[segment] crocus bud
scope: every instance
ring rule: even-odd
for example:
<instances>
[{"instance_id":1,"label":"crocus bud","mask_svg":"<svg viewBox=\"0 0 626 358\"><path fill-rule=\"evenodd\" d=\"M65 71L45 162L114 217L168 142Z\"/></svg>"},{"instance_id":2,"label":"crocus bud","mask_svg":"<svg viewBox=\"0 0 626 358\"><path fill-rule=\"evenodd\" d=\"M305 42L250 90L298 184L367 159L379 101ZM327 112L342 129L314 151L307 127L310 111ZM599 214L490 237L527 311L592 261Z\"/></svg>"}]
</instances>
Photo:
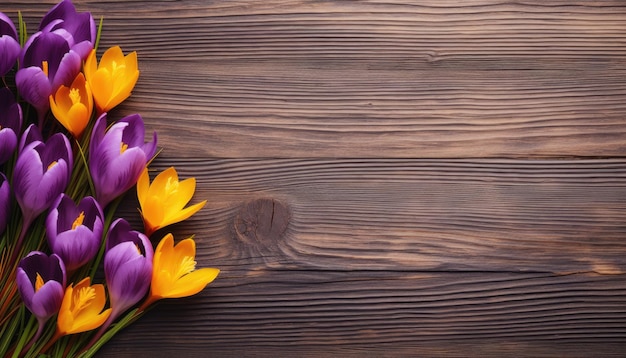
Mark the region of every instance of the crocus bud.
<instances>
[{"instance_id":1,"label":"crocus bud","mask_svg":"<svg viewBox=\"0 0 626 358\"><path fill-rule=\"evenodd\" d=\"M104 216L102 210L96 200L89 196L82 199L79 204L75 205L72 199L65 194L61 194L52 206L46 221L46 231L49 244L53 252L62 258L68 271L72 272L94 258L99 249L103 231Z\"/></svg>"},{"instance_id":2,"label":"crocus bud","mask_svg":"<svg viewBox=\"0 0 626 358\"><path fill-rule=\"evenodd\" d=\"M10 205L11 193L9 183L6 177L3 173L0 173L0 235L5 231L10 213Z\"/></svg>"},{"instance_id":3,"label":"crocus bud","mask_svg":"<svg viewBox=\"0 0 626 358\"><path fill-rule=\"evenodd\" d=\"M151 281L152 271L153 249L150 241L145 235L137 231L132 230L129 224L123 219L118 219L112 224L108 234L106 244L106 251L104 261L104 271L110 298L111 306L113 310L112 317L116 317L135 304L146 295Z\"/></svg>"},{"instance_id":4,"label":"crocus bud","mask_svg":"<svg viewBox=\"0 0 626 358\"><path fill-rule=\"evenodd\" d=\"M155 155L157 138L154 131L152 142L144 143L145 130L143 120L138 114L128 116L113 124L106 132L106 113L98 118L92 132L89 153L89 167L96 193L96 198L103 208L116 198L135 185L147 163Z\"/></svg>"},{"instance_id":5,"label":"crocus bud","mask_svg":"<svg viewBox=\"0 0 626 358\"><path fill-rule=\"evenodd\" d=\"M14 95L7 87L0 89L0 164L6 162L13 154L17 146L18 138L20 134L22 123L22 112L21 107L16 101Z\"/></svg>"},{"instance_id":6,"label":"crocus bud","mask_svg":"<svg viewBox=\"0 0 626 358\"><path fill-rule=\"evenodd\" d=\"M63 298L66 281L66 277L65 268L63 262L57 255L53 254L49 256L42 252L34 251L29 254L19 262L17 270L16 278L18 289L25 306L39 320L40 324L58 312Z\"/></svg>"},{"instance_id":7,"label":"crocus bud","mask_svg":"<svg viewBox=\"0 0 626 358\"><path fill-rule=\"evenodd\" d=\"M62 133L55 133L44 143L40 141L34 141L29 144L19 153L13 175L13 183L15 195L24 217L24 222L28 224L37 216L47 209L66 188L70 178L73 160L69 140Z\"/></svg>"},{"instance_id":8,"label":"crocus bud","mask_svg":"<svg viewBox=\"0 0 626 358\"><path fill-rule=\"evenodd\" d=\"M4 13L0 12L0 77L2 77L8 73L15 64L20 52L20 45L18 41L17 32L13 22Z\"/></svg>"}]
</instances>

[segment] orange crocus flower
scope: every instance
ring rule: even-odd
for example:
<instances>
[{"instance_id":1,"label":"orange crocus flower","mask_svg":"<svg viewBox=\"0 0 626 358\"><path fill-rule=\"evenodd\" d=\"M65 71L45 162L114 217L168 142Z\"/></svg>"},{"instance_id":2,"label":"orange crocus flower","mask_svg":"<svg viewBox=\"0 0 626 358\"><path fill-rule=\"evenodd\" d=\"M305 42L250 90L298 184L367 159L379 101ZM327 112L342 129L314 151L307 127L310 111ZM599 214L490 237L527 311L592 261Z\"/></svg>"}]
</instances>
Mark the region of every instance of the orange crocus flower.
<instances>
[{"instance_id":1,"label":"orange crocus flower","mask_svg":"<svg viewBox=\"0 0 626 358\"><path fill-rule=\"evenodd\" d=\"M70 87L62 85L57 91L56 94L49 97L50 105L51 110L55 117L75 138L79 138L89 122L93 109L93 98L91 89L89 85L86 81L83 73L79 73L72 83Z\"/></svg>"},{"instance_id":2,"label":"orange crocus flower","mask_svg":"<svg viewBox=\"0 0 626 358\"><path fill-rule=\"evenodd\" d=\"M106 300L105 290L103 284L90 285L90 278L86 277L75 286L70 285L66 290L57 319L57 335L65 335L83 332L95 329L103 324L107 319L111 312L110 308L103 311Z\"/></svg>"},{"instance_id":3,"label":"orange crocus flower","mask_svg":"<svg viewBox=\"0 0 626 358\"><path fill-rule=\"evenodd\" d=\"M190 296L199 292L203 289L216 278L220 271L218 268L207 268L195 269L196 263L195 258L196 250L195 241L191 238L184 239L174 246L174 239L172 234L167 234L159 243L154 253L153 260L153 271L149 297L139 310L144 309L155 301L166 298L178 298Z\"/></svg>"},{"instance_id":4,"label":"orange crocus flower","mask_svg":"<svg viewBox=\"0 0 626 358\"><path fill-rule=\"evenodd\" d=\"M195 178L189 178L180 182L176 171L172 166L159 174L155 177L153 182L150 185L147 167L142 173L137 183L137 193L138 199L141 209L141 214L143 218L146 236L149 236L157 230L166 226L185 220L197 212L206 204L206 200L194 205L185 207L194 195L196 184Z\"/></svg>"},{"instance_id":5,"label":"orange crocus flower","mask_svg":"<svg viewBox=\"0 0 626 358\"><path fill-rule=\"evenodd\" d=\"M97 63L95 50L93 50L87 58L84 65L84 70L86 78L92 89L96 105L100 113L107 112L129 97L137 81L139 74L137 62L137 52L132 52L125 56L119 46L114 46L105 51L98 65Z\"/></svg>"}]
</instances>

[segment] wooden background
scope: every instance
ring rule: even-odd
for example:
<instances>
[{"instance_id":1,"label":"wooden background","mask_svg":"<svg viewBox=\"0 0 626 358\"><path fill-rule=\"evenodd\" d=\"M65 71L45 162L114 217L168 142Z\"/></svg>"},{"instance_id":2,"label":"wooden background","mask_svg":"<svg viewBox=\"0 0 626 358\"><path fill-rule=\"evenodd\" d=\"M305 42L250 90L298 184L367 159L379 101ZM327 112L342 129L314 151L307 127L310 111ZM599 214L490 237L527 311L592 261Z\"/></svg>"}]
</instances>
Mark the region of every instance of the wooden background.
<instances>
[{"instance_id":1,"label":"wooden background","mask_svg":"<svg viewBox=\"0 0 626 358\"><path fill-rule=\"evenodd\" d=\"M220 267L220 277L196 297L164 302L107 344L100 357L311 356L626 356L626 1L402 1L338 1L75 0L78 9L104 17L102 48L120 44L125 52L138 51L141 76L132 98L111 115L117 117L138 111L158 134L163 152L152 167L160 170L174 164L182 177L195 176L199 182L195 201L210 200L196 217L171 229L178 240L195 233L198 245L198 266ZM0 9L13 17L20 9L32 30L55 1L10 0ZM136 211L131 203L122 211L130 216Z\"/></svg>"}]
</instances>

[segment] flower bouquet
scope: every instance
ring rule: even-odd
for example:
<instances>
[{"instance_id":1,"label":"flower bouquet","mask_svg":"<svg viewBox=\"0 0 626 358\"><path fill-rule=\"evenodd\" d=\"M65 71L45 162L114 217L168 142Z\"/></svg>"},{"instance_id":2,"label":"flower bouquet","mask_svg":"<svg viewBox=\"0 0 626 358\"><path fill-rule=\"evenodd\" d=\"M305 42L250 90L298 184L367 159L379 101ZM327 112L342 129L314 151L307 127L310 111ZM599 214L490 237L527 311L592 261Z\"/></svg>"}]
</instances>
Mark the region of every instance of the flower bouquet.
<instances>
[{"instance_id":1,"label":"flower bouquet","mask_svg":"<svg viewBox=\"0 0 626 358\"><path fill-rule=\"evenodd\" d=\"M180 181L174 167L157 174L151 183L148 166L157 153L156 132L146 143L144 122L139 113L118 119L109 118L108 112L129 97L139 77L136 52L125 54L116 46L105 50L98 61L98 45L103 21L97 26L90 12L78 13L70 0L62 0L43 17L36 32L28 37L25 23L18 13L17 25L5 14L0 12L0 204L0 357L29 357L45 355L57 357L91 356L119 330L133 322L158 300L197 294L219 274L216 268L195 269L195 243L192 237L176 242L172 234L167 234L155 244L151 241L158 230L188 218L202 208L207 201L188 206L195 191L195 178ZM126 218L116 217L116 210L123 196L135 187L144 227L140 230L133 229Z\"/></svg>"}]
</instances>

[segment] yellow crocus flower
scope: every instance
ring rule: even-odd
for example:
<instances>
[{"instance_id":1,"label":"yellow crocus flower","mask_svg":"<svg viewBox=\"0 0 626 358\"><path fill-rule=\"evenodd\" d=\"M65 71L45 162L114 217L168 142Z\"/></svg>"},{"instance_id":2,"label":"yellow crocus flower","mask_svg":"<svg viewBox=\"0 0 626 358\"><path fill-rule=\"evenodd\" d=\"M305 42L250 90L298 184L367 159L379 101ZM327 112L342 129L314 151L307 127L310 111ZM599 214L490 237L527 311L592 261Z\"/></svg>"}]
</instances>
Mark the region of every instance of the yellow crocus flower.
<instances>
[{"instance_id":1,"label":"yellow crocus flower","mask_svg":"<svg viewBox=\"0 0 626 358\"><path fill-rule=\"evenodd\" d=\"M196 263L195 259L196 249L195 241L191 238L184 239L174 246L174 239L172 234L167 234L159 243L154 253L153 260L153 271L149 297L142 306L140 310L144 309L155 301L166 298L178 298L190 296L199 292L217 277L220 271L218 268L207 268L195 269Z\"/></svg>"},{"instance_id":2,"label":"yellow crocus flower","mask_svg":"<svg viewBox=\"0 0 626 358\"><path fill-rule=\"evenodd\" d=\"M195 178L189 178L180 182L176 171L172 166L156 176L150 185L148 171L146 167L137 182L137 193L145 228L146 235L149 236L157 230L166 226L185 220L194 214L206 204L206 200L194 205L185 208L195 192L196 183Z\"/></svg>"},{"instance_id":3,"label":"yellow crocus flower","mask_svg":"<svg viewBox=\"0 0 626 358\"><path fill-rule=\"evenodd\" d=\"M106 302L105 287L101 284L90 285L90 278L86 277L75 286L70 285L66 290L57 319L57 335L65 335L83 332L95 329L103 324L107 319L111 312L110 308L106 310L102 311Z\"/></svg>"},{"instance_id":4,"label":"yellow crocus flower","mask_svg":"<svg viewBox=\"0 0 626 358\"><path fill-rule=\"evenodd\" d=\"M99 113L107 112L129 97L137 81L139 74L137 62L137 52L132 52L125 56L119 46L115 46L106 50L101 59L98 65L94 49L87 58L84 65L84 70L86 78L92 89L93 94Z\"/></svg>"},{"instance_id":5,"label":"yellow crocus flower","mask_svg":"<svg viewBox=\"0 0 626 358\"><path fill-rule=\"evenodd\" d=\"M89 122L93 109L93 98L91 89L89 85L86 81L83 73L79 73L72 83L70 87L62 85L54 95L50 95L49 100L51 110L55 117L75 138L79 138Z\"/></svg>"}]
</instances>

